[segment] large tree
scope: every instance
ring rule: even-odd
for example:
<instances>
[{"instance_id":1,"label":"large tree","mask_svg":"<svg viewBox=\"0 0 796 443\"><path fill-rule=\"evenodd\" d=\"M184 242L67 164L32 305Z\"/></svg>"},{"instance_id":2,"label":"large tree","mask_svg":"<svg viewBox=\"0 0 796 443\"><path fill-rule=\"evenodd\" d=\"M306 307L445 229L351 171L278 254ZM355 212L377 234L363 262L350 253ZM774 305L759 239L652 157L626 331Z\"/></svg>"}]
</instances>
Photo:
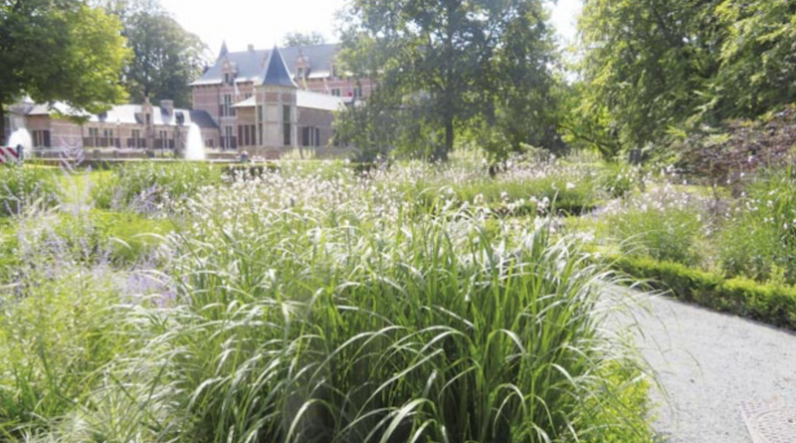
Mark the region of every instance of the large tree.
<instances>
[{"instance_id":1,"label":"large tree","mask_svg":"<svg viewBox=\"0 0 796 443\"><path fill-rule=\"evenodd\" d=\"M533 94L534 87L546 82L549 75L549 55L553 47L541 42L549 36L545 24L546 16L540 0L352 0L344 14L347 25L343 27L343 59L355 77L374 79L378 87L366 106L380 106L395 113L394 121L400 121L399 125L390 127L404 133L393 136L393 140L423 140L434 145L435 157L445 158L455 145L457 135L471 128L474 123L495 121L499 108L510 112L535 108L526 99L525 94ZM382 118L385 112L370 112Z\"/></svg>"},{"instance_id":2,"label":"large tree","mask_svg":"<svg viewBox=\"0 0 796 443\"><path fill-rule=\"evenodd\" d=\"M42 103L61 101L77 109L93 113L98 113L125 99L125 92L120 82L121 72L129 53L124 47L124 39L121 35L121 25L117 19L106 14L103 9L91 7L85 0L1 0L0 5L0 140L4 133L4 108L28 94L34 101Z\"/></svg>"},{"instance_id":3,"label":"large tree","mask_svg":"<svg viewBox=\"0 0 796 443\"><path fill-rule=\"evenodd\" d=\"M580 25L585 53L581 72L584 81L583 102L577 111L593 122L603 121L616 130L616 135L626 147L640 147L663 140L668 130L679 125L700 112L700 105L706 104L705 95L710 89L710 83L718 67L718 54L717 39L720 35L718 21L712 11L721 0L590 0L586 2Z\"/></svg>"},{"instance_id":4,"label":"large tree","mask_svg":"<svg viewBox=\"0 0 796 443\"><path fill-rule=\"evenodd\" d=\"M796 0L726 0L715 10L724 30L725 37L721 48L720 69L714 83L713 93L716 111L724 118L754 117L787 104L796 102L796 19Z\"/></svg>"},{"instance_id":5,"label":"large tree","mask_svg":"<svg viewBox=\"0 0 796 443\"><path fill-rule=\"evenodd\" d=\"M147 98L157 101L167 99L174 100L177 107L191 107L191 94L190 83L200 75L206 62L206 46L199 37L185 30L161 5L157 0L113 0L109 5L109 10L120 18L124 25L124 34L133 53L133 57L125 72L124 82L133 102L140 102Z\"/></svg>"},{"instance_id":6,"label":"large tree","mask_svg":"<svg viewBox=\"0 0 796 443\"><path fill-rule=\"evenodd\" d=\"M754 118L796 100L796 0L588 0L581 21L584 56L581 68L583 79L581 102L575 111L575 116L584 117L587 121L604 125L603 130L579 132L580 134L613 133L624 148L665 147L673 140L706 124L715 128L734 118ZM572 130L570 136L583 142L588 140Z\"/></svg>"}]
</instances>

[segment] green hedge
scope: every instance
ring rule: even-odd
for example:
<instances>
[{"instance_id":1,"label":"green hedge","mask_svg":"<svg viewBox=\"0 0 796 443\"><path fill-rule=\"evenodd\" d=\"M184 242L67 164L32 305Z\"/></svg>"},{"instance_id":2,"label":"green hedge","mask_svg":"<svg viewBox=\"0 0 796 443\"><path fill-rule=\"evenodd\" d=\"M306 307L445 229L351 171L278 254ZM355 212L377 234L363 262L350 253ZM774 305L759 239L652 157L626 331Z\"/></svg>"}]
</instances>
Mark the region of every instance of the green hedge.
<instances>
[{"instance_id":1,"label":"green hedge","mask_svg":"<svg viewBox=\"0 0 796 443\"><path fill-rule=\"evenodd\" d=\"M613 258L610 262L615 269L637 279L648 280L648 285L653 289L669 291L676 298L724 312L732 313L764 322L776 326L796 330L796 288L780 285L759 283L751 280L740 278L727 279L721 275L670 262L660 262L650 258Z\"/></svg>"}]
</instances>

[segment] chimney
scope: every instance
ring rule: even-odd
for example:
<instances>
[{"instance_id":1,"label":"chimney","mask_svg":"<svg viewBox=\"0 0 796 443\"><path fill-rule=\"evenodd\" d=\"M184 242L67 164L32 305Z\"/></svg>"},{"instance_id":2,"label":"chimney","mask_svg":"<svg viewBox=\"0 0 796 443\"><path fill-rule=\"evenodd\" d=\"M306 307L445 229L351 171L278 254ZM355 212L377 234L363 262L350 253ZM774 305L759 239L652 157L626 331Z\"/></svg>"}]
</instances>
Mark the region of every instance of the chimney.
<instances>
[{"instance_id":1,"label":"chimney","mask_svg":"<svg viewBox=\"0 0 796 443\"><path fill-rule=\"evenodd\" d=\"M255 51L254 46L253 44L249 44L248 46L248 50L251 52L254 52Z\"/></svg>"},{"instance_id":2,"label":"chimney","mask_svg":"<svg viewBox=\"0 0 796 443\"><path fill-rule=\"evenodd\" d=\"M160 107L164 109L167 113L169 115L173 115L174 109L174 101L172 100L162 100L160 103Z\"/></svg>"}]
</instances>

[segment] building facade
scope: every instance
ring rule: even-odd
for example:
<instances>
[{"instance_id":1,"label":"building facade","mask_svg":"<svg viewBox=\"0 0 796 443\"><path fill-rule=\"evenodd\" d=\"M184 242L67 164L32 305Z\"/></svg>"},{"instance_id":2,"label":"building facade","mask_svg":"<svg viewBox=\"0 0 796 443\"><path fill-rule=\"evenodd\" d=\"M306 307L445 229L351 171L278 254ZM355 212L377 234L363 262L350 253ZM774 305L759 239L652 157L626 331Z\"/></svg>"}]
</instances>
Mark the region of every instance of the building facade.
<instances>
[{"instance_id":1,"label":"building facade","mask_svg":"<svg viewBox=\"0 0 796 443\"><path fill-rule=\"evenodd\" d=\"M45 105L23 102L11 107L7 115L7 136L16 128L24 128L30 133L33 149L62 148L107 148L157 150L181 149L191 126L196 125L200 129L206 148L277 157L283 152L297 148L323 149L334 145L334 114L356 99L368 97L372 88L370 82L363 82L345 77L337 66L335 45L321 45L261 51L251 47L245 52L230 53L225 44L214 65L206 70L201 78L191 84L194 109L175 109L173 101L165 100L155 105L149 103L115 106L101 115L87 115L79 113L60 103Z\"/></svg>"},{"instance_id":2,"label":"building facade","mask_svg":"<svg viewBox=\"0 0 796 443\"><path fill-rule=\"evenodd\" d=\"M219 139L206 141L207 146L213 144L224 149L273 152L278 149L297 147L327 147L334 144L334 112L356 99L368 97L372 90L372 82L349 78L340 67L337 60L338 46L330 44L267 50L256 50L251 46L244 52L229 52L225 43L214 65L207 69L203 76L191 85L194 109L207 112L219 127ZM266 131L278 124L295 126L290 130L295 133L288 144L283 136L283 146L276 146Z\"/></svg>"},{"instance_id":3,"label":"building facade","mask_svg":"<svg viewBox=\"0 0 796 443\"><path fill-rule=\"evenodd\" d=\"M12 115L21 116L22 124L18 123L14 129L25 128L31 136L32 148L40 150L50 148L120 148L158 150L180 149L186 139L189 128L193 125L198 126L204 138L213 139L218 132L218 127L206 112L174 108L173 101L165 100L154 106L148 101L141 105L116 105L101 115L89 115L78 112L61 103L46 105L24 102L11 107Z\"/></svg>"}]
</instances>

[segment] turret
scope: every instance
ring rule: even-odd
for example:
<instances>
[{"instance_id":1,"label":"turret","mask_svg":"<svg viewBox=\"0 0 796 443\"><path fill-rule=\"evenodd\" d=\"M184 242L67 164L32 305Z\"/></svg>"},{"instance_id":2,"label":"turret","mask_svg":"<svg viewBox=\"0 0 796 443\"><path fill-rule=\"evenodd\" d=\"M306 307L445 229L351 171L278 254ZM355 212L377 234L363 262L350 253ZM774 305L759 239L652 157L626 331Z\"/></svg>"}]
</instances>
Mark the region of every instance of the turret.
<instances>
[{"instance_id":1,"label":"turret","mask_svg":"<svg viewBox=\"0 0 796 443\"><path fill-rule=\"evenodd\" d=\"M257 119L261 137L260 144L266 152L294 148L298 146L297 135L297 93L298 89L279 49L275 46L270 54L265 66L265 70L262 76L263 81L257 88Z\"/></svg>"}]
</instances>

